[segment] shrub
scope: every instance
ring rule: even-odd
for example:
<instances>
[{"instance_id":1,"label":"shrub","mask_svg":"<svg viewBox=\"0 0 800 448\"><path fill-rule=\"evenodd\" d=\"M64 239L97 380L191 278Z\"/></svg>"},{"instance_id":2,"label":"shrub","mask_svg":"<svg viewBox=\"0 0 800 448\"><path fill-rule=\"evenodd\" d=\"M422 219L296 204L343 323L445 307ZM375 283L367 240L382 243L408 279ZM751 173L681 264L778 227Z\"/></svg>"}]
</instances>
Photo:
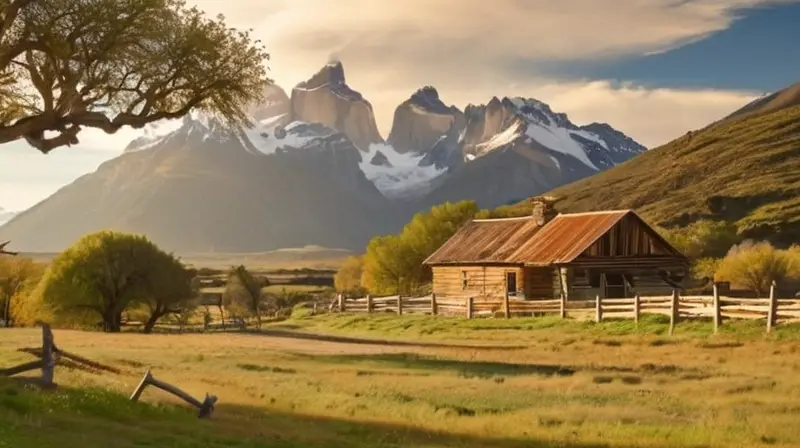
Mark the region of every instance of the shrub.
<instances>
[{"instance_id":1,"label":"shrub","mask_svg":"<svg viewBox=\"0 0 800 448\"><path fill-rule=\"evenodd\" d=\"M790 280L797 280L800 276L798 269L799 258L797 249L781 250L775 248L767 242L755 243L748 241L733 247L720 263L716 275L718 281L729 281L733 285L753 291L760 296L764 296L774 281L778 283Z\"/></svg>"}]
</instances>

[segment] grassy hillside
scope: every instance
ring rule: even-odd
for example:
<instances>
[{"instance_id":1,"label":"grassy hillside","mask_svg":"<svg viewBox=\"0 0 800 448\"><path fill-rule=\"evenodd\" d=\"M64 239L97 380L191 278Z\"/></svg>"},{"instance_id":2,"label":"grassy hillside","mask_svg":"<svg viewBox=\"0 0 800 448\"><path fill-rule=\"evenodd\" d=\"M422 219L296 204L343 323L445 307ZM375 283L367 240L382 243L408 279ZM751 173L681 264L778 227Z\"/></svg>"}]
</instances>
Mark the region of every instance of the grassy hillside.
<instances>
[{"instance_id":1,"label":"grassy hillside","mask_svg":"<svg viewBox=\"0 0 800 448\"><path fill-rule=\"evenodd\" d=\"M741 234L748 237L768 239L781 245L800 241L800 105L760 114L739 114L696 132L691 132L661 147L652 150L612 169L555 190L551 194L563 198L557 207L562 212L628 208L635 209L651 222L667 227L680 226L702 218L735 222Z\"/></svg>"}]
</instances>

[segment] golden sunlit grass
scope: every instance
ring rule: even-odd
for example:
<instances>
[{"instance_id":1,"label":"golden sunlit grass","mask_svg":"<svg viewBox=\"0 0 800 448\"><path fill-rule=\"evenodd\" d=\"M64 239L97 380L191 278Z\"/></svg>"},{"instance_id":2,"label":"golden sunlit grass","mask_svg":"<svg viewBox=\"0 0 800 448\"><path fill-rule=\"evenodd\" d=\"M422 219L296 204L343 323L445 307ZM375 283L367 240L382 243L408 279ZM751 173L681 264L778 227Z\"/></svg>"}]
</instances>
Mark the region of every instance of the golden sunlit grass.
<instances>
[{"instance_id":1,"label":"golden sunlit grass","mask_svg":"<svg viewBox=\"0 0 800 448\"><path fill-rule=\"evenodd\" d=\"M767 338L751 323L712 337L703 324L682 323L674 337L665 336L661 319L648 318L637 331L625 323L591 324L544 319L525 319L470 321L429 317L343 316L304 317L269 327L271 334L113 335L55 330L56 342L65 349L124 369L122 375L98 375L58 368L55 375L63 390L55 393L23 392L14 383L0 383L0 422L0 446L103 446L112 433L115 446L188 446L311 447L401 446L418 447L644 446L663 447L698 446L740 447L800 445L800 405L795 404L800 385L800 342L790 326ZM197 421L192 410L162 405L177 403L162 391L147 389L140 405L125 401L148 366L158 379L171 382L198 397L207 392L220 396L219 404L211 420ZM5 366L31 359L16 348L40 345L40 331L30 329L0 331L0 365ZM363 345L309 333L356 334L382 340ZM401 344L384 339L407 339L422 345Z\"/></svg>"}]
</instances>

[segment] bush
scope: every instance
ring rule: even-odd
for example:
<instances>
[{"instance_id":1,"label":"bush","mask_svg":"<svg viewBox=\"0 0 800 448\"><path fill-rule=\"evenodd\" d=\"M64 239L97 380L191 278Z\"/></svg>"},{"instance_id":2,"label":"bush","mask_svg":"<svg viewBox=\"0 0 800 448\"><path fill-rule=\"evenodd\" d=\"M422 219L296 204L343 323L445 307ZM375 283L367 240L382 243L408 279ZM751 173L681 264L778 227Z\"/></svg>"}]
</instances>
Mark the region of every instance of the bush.
<instances>
[{"instance_id":1,"label":"bush","mask_svg":"<svg viewBox=\"0 0 800 448\"><path fill-rule=\"evenodd\" d=\"M716 281L729 281L733 286L743 288L754 292L761 297L765 295L773 282L780 283L800 279L800 252L795 248L784 250L777 249L767 242L755 243L747 241L737 246L734 246L720 263L716 273Z\"/></svg>"}]
</instances>

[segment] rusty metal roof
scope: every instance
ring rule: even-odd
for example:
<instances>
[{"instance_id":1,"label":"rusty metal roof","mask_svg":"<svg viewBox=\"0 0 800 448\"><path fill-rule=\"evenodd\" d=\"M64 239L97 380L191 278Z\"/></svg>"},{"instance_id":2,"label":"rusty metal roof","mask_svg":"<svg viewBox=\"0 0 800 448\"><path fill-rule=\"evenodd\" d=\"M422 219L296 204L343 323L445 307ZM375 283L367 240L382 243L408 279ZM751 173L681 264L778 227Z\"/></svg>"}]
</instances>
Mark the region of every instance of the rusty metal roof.
<instances>
[{"instance_id":1,"label":"rusty metal roof","mask_svg":"<svg viewBox=\"0 0 800 448\"><path fill-rule=\"evenodd\" d=\"M424 264L445 264L478 263L548 265L568 263L573 261L626 216L631 215L646 225L632 210L621 210L570 214L560 214L542 227L538 226L532 217L504 219L474 220L465 225L437 251L425 260Z\"/></svg>"},{"instance_id":2,"label":"rusty metal roof","mask_svg":"<svg viewBox=\"0 0 800 448\"><path fill-rule=\"evenodd\" d=\"M508 260L509 256L525 242L530 240L541 228L532 217L516 218L473 220L466 224L440 248L424 261L424 264L473 263L514 263Z\"/></svg>"},{"instance_id":3,"label":"rusty metal roof","mask_svg":"<svg viewBox=\"0 0 800 448\"><path fill-rule=\"evenodd\" d=\"M567 263L572 261L585 251L597 240L610 230L628 214L634 214L629 210L567 214L559 215L549 222L532 238L524 242L509 258L525 264L548 265Z\"/></svg>"}]
</instances>

